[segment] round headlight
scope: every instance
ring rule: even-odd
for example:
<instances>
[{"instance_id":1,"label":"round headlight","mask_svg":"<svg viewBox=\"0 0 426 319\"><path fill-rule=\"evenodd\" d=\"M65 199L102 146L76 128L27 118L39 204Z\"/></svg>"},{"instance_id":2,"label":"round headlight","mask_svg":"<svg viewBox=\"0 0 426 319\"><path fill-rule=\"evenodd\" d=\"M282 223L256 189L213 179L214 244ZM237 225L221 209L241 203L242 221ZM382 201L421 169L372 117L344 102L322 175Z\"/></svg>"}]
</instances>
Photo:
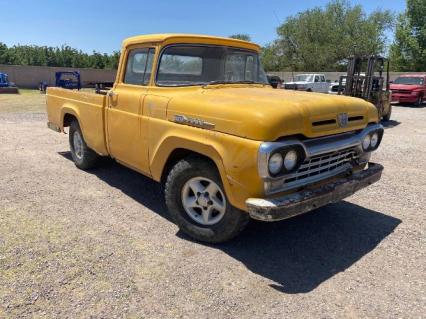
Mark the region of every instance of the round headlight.
<instances>
[{"instance_id":1,"label":"round headlight","mask_svg":"<svg viewBox=\"0 0 426 319\"><path fill-rule=\"evenodd\" d=\"M287 152L284 158L284 166L287 171L291 171L292 170L296 167L298 160L298 156L296 151L292 150L289 150L291 151Z\"/></svg>"},{"instance_id":2,"label":"round headlight","mask_svg":"<svg viewBox=\"0 0 426 319\"><path fill-rule=\"evenodd\" d=\"M283 164L283 158L281 154L280 153L276 153L272 155L269 160L268 165L269 172L273 175L274 175L280 172L282 168Z\"/></svg>"},{"instance_id":3,"label":"round headlight","mask_svg":"<svg viewBox=\"0 0 426 319\"><path fill-rule=\"evenodd\" d=\"M362 142L362 146L364 150L366 150L370 147L371 139L370 135L366 135L363 140Z\"/></svg>"},{"instance_id":4,"label":"round headlight","mask_svg":"<svg viewBox=\"0 0 426 319\"><path fill-rule=\"evenodd\" d=\"M375 148L376 147L378 143L379 137L377 132L376 132L372 134L370 144L372 148Z\"/></svg>"}]
</instances>

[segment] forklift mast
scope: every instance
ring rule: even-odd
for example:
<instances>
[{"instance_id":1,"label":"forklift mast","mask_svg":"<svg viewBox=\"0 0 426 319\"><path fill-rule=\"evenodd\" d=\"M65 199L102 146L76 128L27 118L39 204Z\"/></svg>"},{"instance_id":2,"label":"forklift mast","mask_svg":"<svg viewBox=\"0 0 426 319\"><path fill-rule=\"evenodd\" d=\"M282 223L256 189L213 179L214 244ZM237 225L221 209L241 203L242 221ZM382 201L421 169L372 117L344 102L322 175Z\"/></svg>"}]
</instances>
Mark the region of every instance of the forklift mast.
<instances>
[{"instance_id":1,"label":"forklift mast","mask_svg":"<svg viewBox=\"0 0 426 319\"><path fill-rule=\"evenodd\" d=\"M348 60L347 72L346 76L341 76L339 80L339 86L338 95L344 94L343 95L361 98L372 103L377 107L379 114L383 114L384 108L384 103L388 100L389 90L389 61L380 56L371 56L367 57L351 56ZM386 78L382 75L386 66Z\"/></svg>"}]
</instances>

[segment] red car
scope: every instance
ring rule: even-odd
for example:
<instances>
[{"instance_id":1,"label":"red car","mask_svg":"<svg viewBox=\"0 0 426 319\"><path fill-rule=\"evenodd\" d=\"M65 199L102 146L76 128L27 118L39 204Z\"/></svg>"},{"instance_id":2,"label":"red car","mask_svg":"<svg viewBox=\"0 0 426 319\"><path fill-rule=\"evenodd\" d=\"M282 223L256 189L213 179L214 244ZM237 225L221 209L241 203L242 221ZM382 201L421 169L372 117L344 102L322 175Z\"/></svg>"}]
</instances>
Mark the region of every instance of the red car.
<instances>
[{"instance_id":1,"label":"red car","mask_svg":"<svg viewBox=\"0 0 426 319\"><path fill-rule=\"evenodd\" d=\"M413 103L417 106L420 106L426 97L426 74L408 74L400 76L394 81L390 84L390 89L392 92L392 100L401 103Z\"/></svg>"}]
</instances>

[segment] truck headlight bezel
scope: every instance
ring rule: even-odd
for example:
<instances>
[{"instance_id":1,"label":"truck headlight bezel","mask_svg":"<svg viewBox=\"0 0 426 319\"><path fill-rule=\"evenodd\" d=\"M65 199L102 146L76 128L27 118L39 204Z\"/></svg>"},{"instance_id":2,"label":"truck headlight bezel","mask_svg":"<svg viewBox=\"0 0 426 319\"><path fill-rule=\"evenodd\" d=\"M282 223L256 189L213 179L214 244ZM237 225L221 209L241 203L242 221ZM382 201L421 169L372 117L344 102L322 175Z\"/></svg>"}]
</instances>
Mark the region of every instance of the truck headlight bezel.
<instances>
[{"instance_id":1,"label":"truck headlight bezel","mask_svg":"<svg viewBox=\"0 0 426 319\"><path fill-rule=\"evenodd\" d=\"M283 147L277 149L269 156L268 161L268 172L271 177L277 177L294 172L298 169L303 162L306 156L303 148L299 145L291 145ZM279 155L282 160L281 163L281 169L275 173L270 170L270 160L277 160ZM292 160L296 162L291 165L286 167L285 162L287 157L287 163ZM288 157L294 157L292 159Z\"/></svg>"},{"instance_id":2,"label":"truck headlight bezel","mask_svg":"<svg viewBox=\"0 0 426 319\"><path fill-rule=\"evenodd\" d=\"M371 152L376 150L379 146L381 142L383 135L384 131L383 128L381 128L370 132L363 137L361 141L361 146L363 151L366 152ZM368 140L368 144L367 146L367 142Z\"/></svg>"}]
</instances>

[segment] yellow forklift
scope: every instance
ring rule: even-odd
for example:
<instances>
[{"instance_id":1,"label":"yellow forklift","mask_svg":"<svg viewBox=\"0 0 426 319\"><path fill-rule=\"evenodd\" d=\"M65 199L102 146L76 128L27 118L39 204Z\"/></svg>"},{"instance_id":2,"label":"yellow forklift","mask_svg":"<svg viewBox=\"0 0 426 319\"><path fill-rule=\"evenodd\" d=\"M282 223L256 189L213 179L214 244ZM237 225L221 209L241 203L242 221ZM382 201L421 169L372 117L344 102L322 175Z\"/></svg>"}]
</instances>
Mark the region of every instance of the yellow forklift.
<instances>
[{"instance_id":1,"label":"yellow forklift","mask_svg":"<svg viewBox=\"0 0 426 319\"><path fill-rule=\"evenodd\" d=\"M374 104L378 110L379 118L389 122L392 110L391 103L391 92L389 88L389 61L383 57L379 56L359 57L361 56L353 56L348 59L347 75L339 77L339 85L338 94L343 95L361 98ZM386 78L382 75L386 71Z\"/></svg>"}]
</instances>

